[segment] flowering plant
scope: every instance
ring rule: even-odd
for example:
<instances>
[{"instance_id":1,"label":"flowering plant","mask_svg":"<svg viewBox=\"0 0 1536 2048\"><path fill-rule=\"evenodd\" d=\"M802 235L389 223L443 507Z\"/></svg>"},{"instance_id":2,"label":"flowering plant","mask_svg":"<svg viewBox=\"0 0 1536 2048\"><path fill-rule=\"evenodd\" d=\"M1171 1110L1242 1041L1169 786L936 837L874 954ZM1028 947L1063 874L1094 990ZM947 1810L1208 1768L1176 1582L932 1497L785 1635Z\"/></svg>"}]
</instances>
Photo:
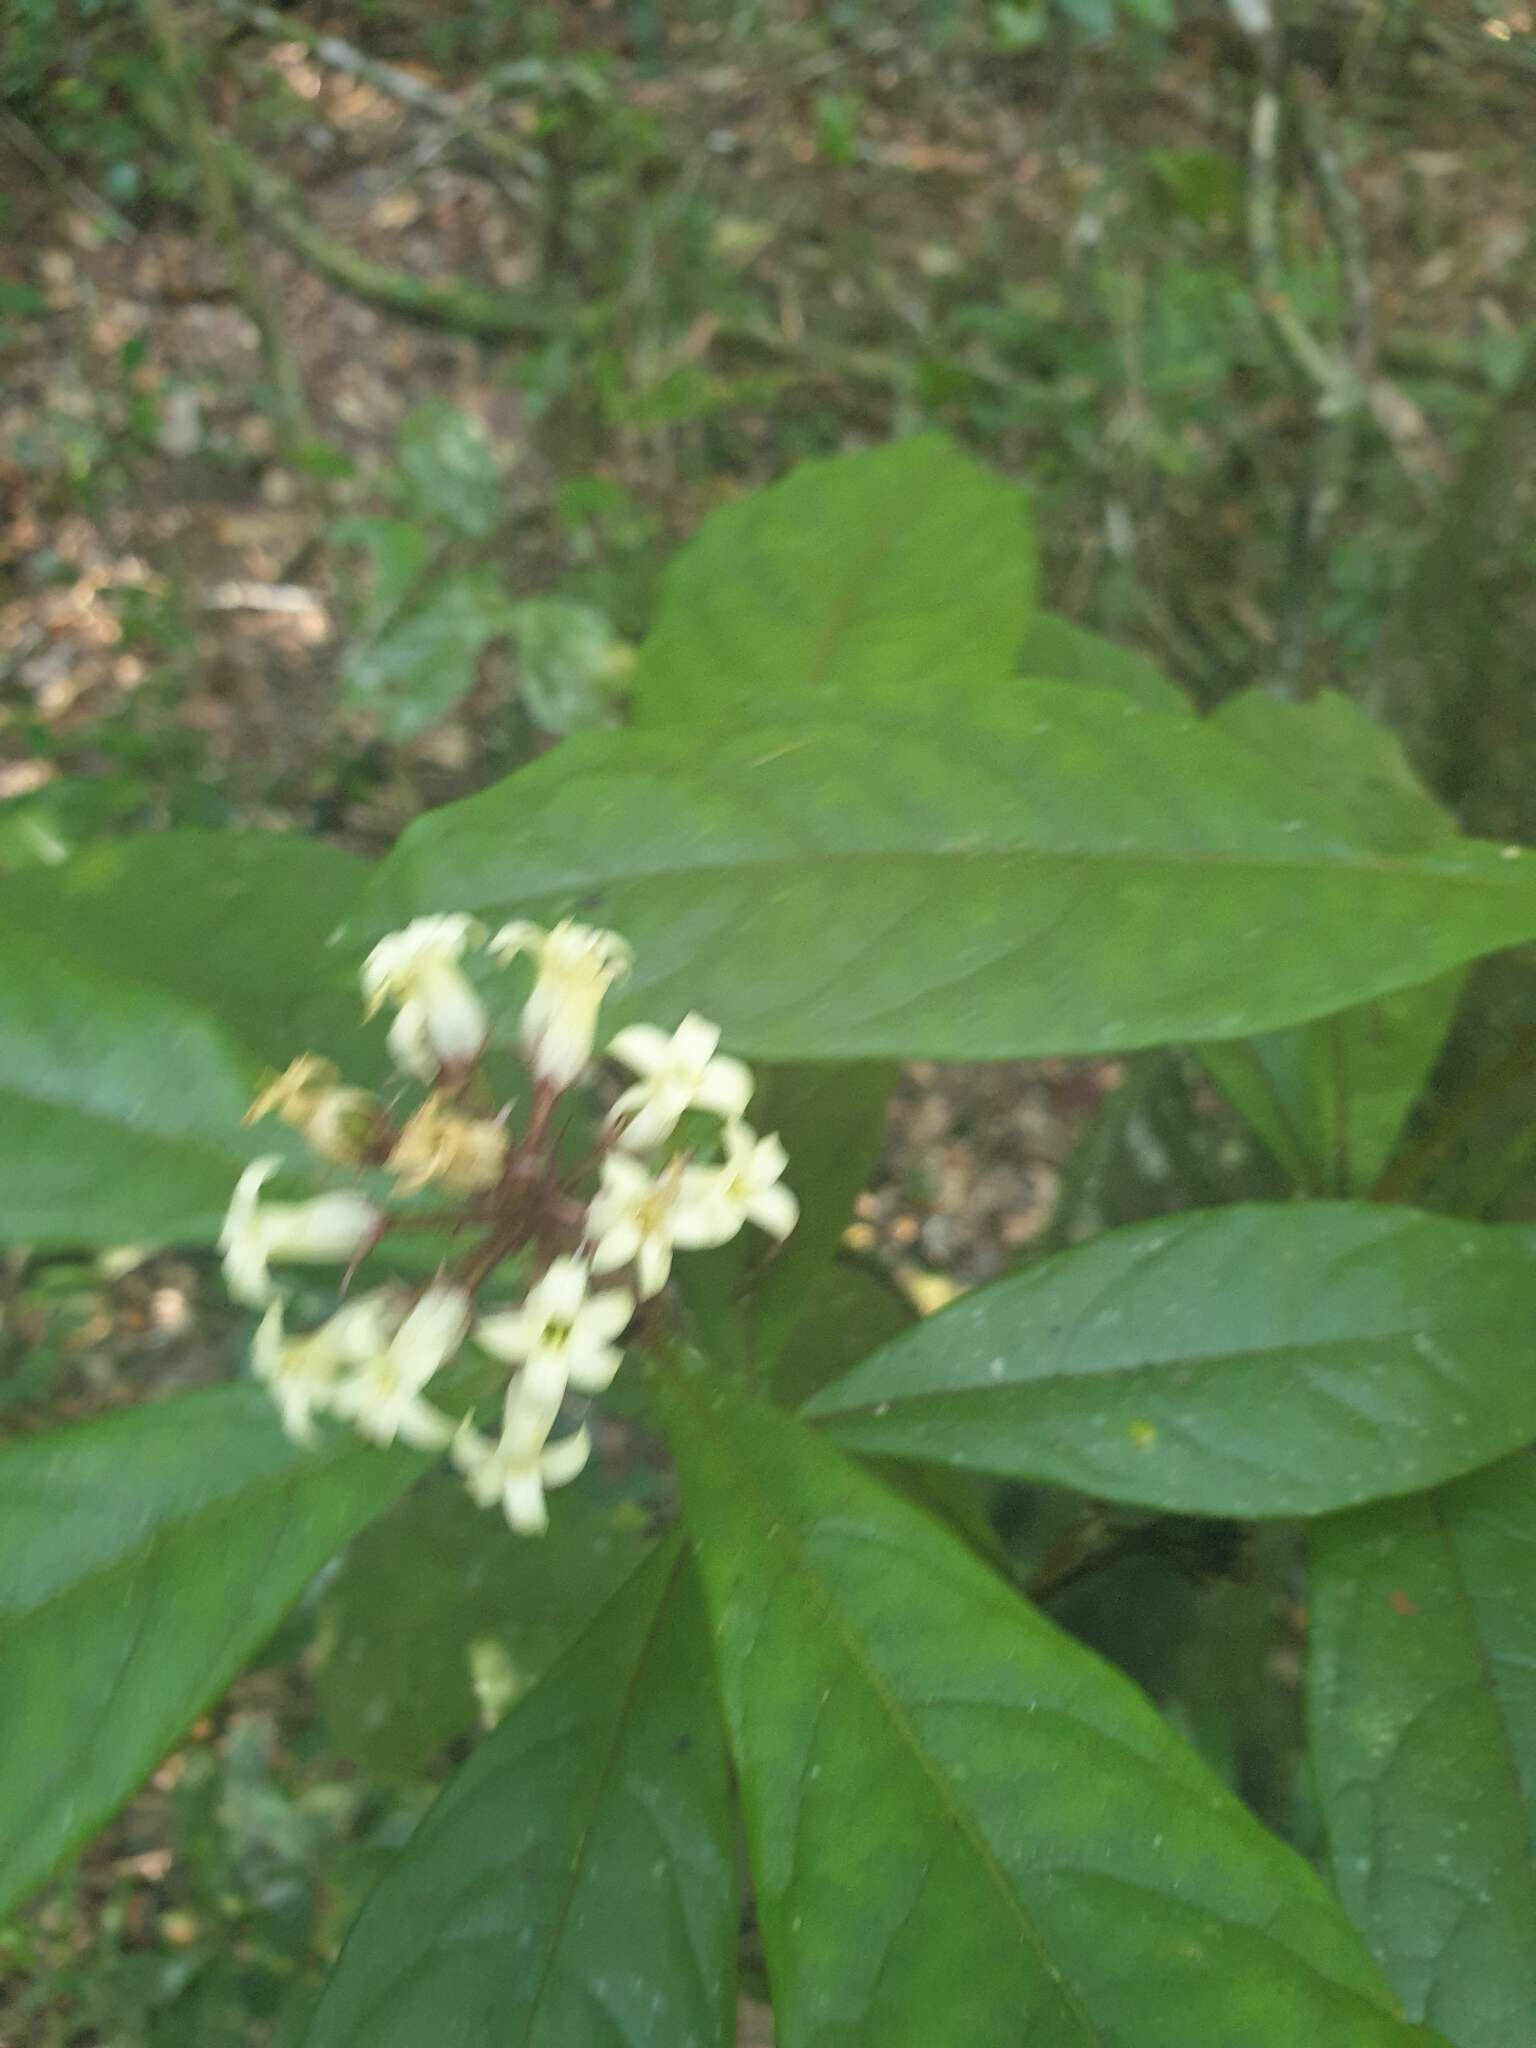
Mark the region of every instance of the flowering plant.
<instances>
[{"instance_id":1,"label":"flowering plant","mask_svg":"<svg viewBox=\"0 0 1536 2048\"><path fill-rule=\"evenodd\" d=\"M520 920L489 936L473 917L436 914L378 940L360 973L370 1014L387 1001L395 1007L387 1043L396 1063L429 1091L403 1121L395 1103L343 1082L332 1064L305 1052L256 1096L247 1121L274 1115L300 1132L327 1165L383 1168L400 1196L431 1190L458 1200L424 1215L345 1188L298 1203L263 1202L260 1191L282 1162L264 1155L241 1173L220 1236L226 1282L235 1298L265 1309L252 1356L291 1437L312 1445L317 1414L343 1417L372 1442L450 1451L478 1504L499 1503L514 1530L537 1535L549 1526L544 1493L577 1477L592 1451L586 1423L550 1441L569 1394L595 1395L612 1384L635 1309L663 1293L676 1247L724 1246L750 1221L781 1241L794 1227L799 1205L780 1177L788 1160L776 1137L760 1137L743 1122L754 1088L749 1068L718 1051L720 1031L692 1013L671 1034L638 1022L617 1033L607 1053L638 1077L619 1093L588 1152L569 1169L560 1162L560 1103L591 1062L603 995L631 964L620 936L565 919L549 931ZM289 1333L270 1261L348 1262L348 1275L394 1231L428 1226L461 1247L415 1297L397 1284L350 1295L318 1329ZM523 1128L508 1134L517 1101L493 1102L482 1064L491 1021L461 962L474 945L506 964L525 951L538 962L518 1033L526 1065ZM484 1436L467 1410L455 1424L425 1397L471 1336L481 1352L514 1369L499 1397L496 1436ZM535 1271L520 1306L476 1312L477 1296L508 1262L529 1259ZM680 1120L697 1111L719 1119L705 1145L675 1142Z\"/></svg>"},{"instance_id":2,"label":"flowering plant","mask_svg":"<svg viewBox=\"0 0 1536 2048\"><path fill-rule=\"evenodd\" d=\"M26 1435L0 1450L0 1905L19 1899L104 1822L291 1617L328 1729L361 1768L437 1794L407 1842L392 1841L315 1998L297 1987L289 2033L306 2048L730 2048L740 1983L769 1998L782 2048L1514 2048L1536 2011L1535 1380L1525 1346L1536 1317L1525 1056L1493 1047L1467 964L1536 938L1536 866L1522 847L1463 839L1386 735L1341 695L1300 706L1245 692L1204 717L1148 663L1034 607L1029 535L1016 493L941 441L923 438L803 471L715 516L678 560L634 668L629 727L577 734L503 782L417 820L377 866L295 835L180 831L111 841L0 882L0 1230L24 1261L178 1247L241 1323L227 1383ZM1018 1147L985 1258L949 1270L965 1161ZM871 1186L901 1059L933 1141ZM934 1121L936 1075L970 1062Z\"/></svg>"}]
</instances>

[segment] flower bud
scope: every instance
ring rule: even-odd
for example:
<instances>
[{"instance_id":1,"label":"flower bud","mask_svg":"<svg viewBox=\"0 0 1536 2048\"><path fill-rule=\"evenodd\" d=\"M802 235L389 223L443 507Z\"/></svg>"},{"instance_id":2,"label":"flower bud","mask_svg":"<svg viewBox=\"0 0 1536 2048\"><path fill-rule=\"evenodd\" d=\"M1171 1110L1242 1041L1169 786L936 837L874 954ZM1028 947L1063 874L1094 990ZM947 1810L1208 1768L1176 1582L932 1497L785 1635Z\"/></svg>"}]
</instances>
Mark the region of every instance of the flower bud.
<instances>
[{"instance_id":1,"label":"flower bud","mask_svg":"<svg viewBox=\"0 0 1536 2048\"><path fill-rule=\"evenodd\" d=\"M388 1136L389 1124L381 1100L367 1089L336 1085L339 1077L333 1063L304 1053L258 1095L244 1119L249 1124L270 1113L301 1134L319 1158L336 1166L360 1166L374 1159Z\"/></svg>"},{"instance_id":2,"label":"flower bud","mask_svg":"<svg viewBox=\"0 0 1536 2048\"><path fill-rule=\"evenodd\" d=\"M493 1187L501 1177L508 1151L508 1140L503 1126L494 1120L470 1118L443 1105L434 1095L407 1122L386 1164L399 1178L401 1192L412 1193L436 1180L456 1192L473 1193Z\"/></svg>"}]
</instances>

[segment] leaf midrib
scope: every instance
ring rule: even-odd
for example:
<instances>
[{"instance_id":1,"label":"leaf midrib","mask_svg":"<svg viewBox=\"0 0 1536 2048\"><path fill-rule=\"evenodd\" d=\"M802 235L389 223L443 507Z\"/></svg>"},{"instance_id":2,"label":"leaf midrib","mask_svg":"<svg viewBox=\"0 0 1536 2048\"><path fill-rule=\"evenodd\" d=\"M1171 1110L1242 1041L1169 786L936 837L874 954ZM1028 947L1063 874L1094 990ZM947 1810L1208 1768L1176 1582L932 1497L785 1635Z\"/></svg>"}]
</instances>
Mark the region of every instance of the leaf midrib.
<instances>
[{"instance_id":1,"label":"leaf midrib","mask_svg":"<svg viewBox=\"0 0 1536 2048\"><path fill-rule=\"evenodd\" d=\"M810 1561L800 1540L790 1538L783 1517L776 1517L757 1472L745 1459L731 1455L734 1443L728 1432L716 1432L737 1472L739 1489L753 1497L769 1540L789 1553L791 1566L807 1590L813 1609L821 1614L826 1631L843 1650L848 1666L862 1679L930 1785L943 1818L964 1839L1034 1955L1047 1981L1059 1989L1086 2042L1108 2048L1108 2038L1100 2031L1070 1983L1055 1966L1041 1934L969 1810L958 1799L944 1774L925 1752L910 1718L857 1637L839 1614L830 1589ZM707 1406L699 1400L682 1373L674 1372L671 1381L707 1431L710 1418Z\"/></svg>"},{"instance_id":2,"label":"leaf midrib","mask_svg":"<svg viewBox=\"0 0 1536 2048\"><path fill-rule=\"evenodd\" d=\"M581 1819L561 1897L544 1951L543 1961L520 2038L521 2048L531 2048L541 2007L561 1946L582 1876L587 1843L594 1829L634 1705L642 1674L653 1654L656 1638L687 1558L686 1548L679 1542L625 1683Z\"/></svg>"},{"instance_id":3,"label":"leaf midrib","mask_svg":"<svg viewBox=\"0 0 1536 2048\"><path fill-rule=\"evenodd\" d=\"M847 1407L805 1406L807 1420L828 1421L873 1415L876 1409L894 1410L940 1400L999 1396L1018 1391L1094 1385L1138 1375L1183 1372L1193 1375L1234 1369L1247 1364L1272 1372L1278 1360L1303 1359L1318 1353L1355 1350L1363 1345L1405 1344L1411 1349L1414 1335L1435 1335L1435 1326L1420 1322L1404 1329L1249 1348L1130 1361L1076 1373L1057 1371L1026 1378L1004 1378L880 1394ZM1455 1338L1483 1334L1483 1324L1458 1324ZM1506 1327L1508 1318L1488 1324L1489 1331ZM815 1402L826 1400L825 1392L814 1397Z\"/></svg>"},{"instance_id":4,"label":"leaf midrib","mask_svg":"<svg viewBox=\"0 0 1536 2048\"><path fill-rule=\"evenodd\" d=\"M1001 843L925 845L897 844L803 850L786 837L780 849L737 856L679 858L648 863L625 852L621 869L617 855L598 866L568 869L521 886L509 879L505 887L479 883L471 900L475 909L562 895L571 890L610 884L721 876L782 875L786 868L811 872L827 867L902 862L976 864L980 861L1151 869L1248 870L1263 874L1322 875L1350 882L1364 873L1413 884L1438 881L1479 894L1529 900L1536 933L1536 888L1513 875L1466 866L1367 854L1344 845L1338 853L1288 858L1284 852L1198 848L1144 852L1112 847L1063 848ZM416 846L408 836L400 843L400 866L407 878L419 865L441 866L445 848L454 857L457 828ZM462 891L454 896L455 907L465 907Z\"/></svg>"}]
</instances>

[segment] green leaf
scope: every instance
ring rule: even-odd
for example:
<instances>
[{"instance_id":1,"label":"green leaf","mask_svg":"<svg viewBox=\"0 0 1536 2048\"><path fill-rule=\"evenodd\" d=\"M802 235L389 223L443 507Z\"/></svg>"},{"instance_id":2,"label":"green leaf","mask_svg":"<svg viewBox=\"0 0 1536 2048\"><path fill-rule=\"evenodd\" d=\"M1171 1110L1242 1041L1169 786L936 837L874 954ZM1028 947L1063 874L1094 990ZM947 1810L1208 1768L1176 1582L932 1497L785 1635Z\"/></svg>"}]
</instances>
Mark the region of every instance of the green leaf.
<instances>
[{"instance_id":1,"label":"green leaf","mask_svg":"<svg viewBox=\"0 0 1536 2048\"><path fill-rule=\"evenodd\" d=\"M452 1780L351 1931L304 2043L309 2048L590 2048L724 2047L730 2038L737 1903L725 1749L709 1662L707 1629L685 1556L670 1542L651 1555Z\"/></svg>"},{"instance_id":2,"label":"green leaf","mask_svg":"<svg viewBox=\"0 0 1536 2048\"><path fill-rule=\"evenodd\" d=\"M475 683L480 658L488 643L510 631L513 608L489 571L469 571L440 583L422 603L349 654L342 672L342 700L349 708L367 713L387 739L408 741L444 715Z\"/></svg>"},{"instance_id":3,"label":"green leaf","mask_svg":"<svg viewBox=\"0 0 1536 2048\"><path fill-rule=\"evenodd\" d=\"M0 1240L68 1244L209 1240L215 1235L240 1167L256 1153L293 1149L282 1132L241 1129L258 1070L312 1048L340 1058L352 1079L368 1082L384 1072L379 1035L362 1033L355 958L328 945L366 873L360 861L315 842L277 834L179 831L100 842L60 865L19 872L0 883L0 936L8 970L0 986L0 1094L7 1142L0 1149Z\"/></svg>"},{"instance_id":4,"label":"green leaf","mask_svg":"<svg viewBox=\"0 0 1536 2048\"><path fill-rule=\"evenodd\" d=\"M918 1509L896 1500L779 1410L735 1402L700 1378L672 1381L666 1403L707 1597L743 1800L781 2048L933 2048L936 2043L1102 2044L1100 2048L1293 2047L1312 2038L1340 2048L1405 2048L1416 2037L1377 2003L1384 1995L1368 1957L1311 1872L1224 1792L1128 1682L1056 1630Z\"/></svg>"},{"instance_id":5,"label":"green leaf","mask_svg":"<svg viewBox=\"0 0 1536 2048\"><path fill-rule=\"evenodd\" d=\"M331 946L337 928L353 908L369 871L358 858L297 834L184 830L110 840L90 847L62 864L12 876L0 884L0 922L51 943L65 963L194 1005L253 1058L281 1067L302 1050L317 1049L352 1065L360 1060L379 1071L379 1054L364 1055L356 957Z\"/></svg>"},{"instance_id":6,"label":"green leaf","mask_svg":"<svg viewBox=\"0 0 1536 2048\"><path fill-rule=\"evenodd\" d=\"M1145 657L1049 612L1039 611L1032 618L1017 659L1021 675L1118 692L1149 711L1186 716L1194 710L1187 697Z\"/></svg>"},{"instance_id":7,"label":"green leaf","mask_svg":"<svg viewBox=\"0 0 1536 2048\"><path fill-rule=\"evenodd\" d=\"M500 465L484 427L477 419L444 401L432 401L414 410L401 429L399 464L412 513L471 538L484 539L494 531L500 511L502 484Z\"/></svg>"},{"instance_id":8,"label":"green leaf","mask_svg":"<svg viewBox=\"0 0 1536 2048\"><path fill-rule=\"evenodd\" d=\"M522 1696L633 1567L643 1545L635 1520L596 1509L574 1492L552 1500L550 1532L538 1543L512 1534L501 1517L475 1507L458 1481L446 1476L421 1486L360 1538L325 1591L319 1633L325 1652L316 1679L319 1700L340 1751L380 1778L411 1778L448 1741L473 1729L479 1714L473 1664L489 1645L512 1699Z\"/></svg>"},{"instance_id":9,"label":"green leaf","mask_svg":"<svg viewBox=\"0 0 1536 2048\"><path fill-rule=\"evenodd\" d=\"M217 1030L187 1004L66 964L54 950L28 932L0 929L7 970L0 982L0 1242L51 1245L106 1245L149 1241L206 1242L215 1237L239 1171L260 1146L240 1122L250 1099L251 1068Z\"/></svg>"},{"instance_id":10,"label":"green leaf","mask_svg":"<svg viewBox=\"0 0 1536 2048\"><path fill-rule=\"evenodd\" d=\"M1323 1521L1312 1531L1309 1708L1312 1761L1338 1892L1412 2016L1427 2018L1461 2048L1504 2048L1525 2036L1536 2008L1536 1495L1536 1466L1525 1453L1441 1490Z\"/></svg>"},{"instance_id":11,"label":"green leaf","mask_svg":"<svg viewBox=\"0 0 1536 2048\"><path fill-rule=\"evenodd\" d=\"M789 1331L768 1380L768 1388L781 1406L798 1407L831 1380L839 1378L878 1346L890 1342L916 1320L911 1303L888 1275L873 1266L839 1259L826 1268L809 1291L799 1319Z\"/></svg>"},{"instance_id":12,"label":"green leaf","mask_svg":"<svg viewBox=\"0 0 1536 2048\"><path fill-rule=\"evenodd\" d=\"M755 1375L770 1371L799 1320L805 1315L851 1215L856 1194L867 1184L884 1139L886 1103L897 1078L894 1065L876 1061L860 1063L801 1063L761 1072L750 1114L755 1129L780 1136L792 1163L788 1176L802 1207L796 1228L782 1247L752 1231L713 1253L679 1260L676 1269L685 1301L698 1320L701 1348L728 1351Z\"/></svg>"},{"instance_id":13,"label":"green leaf","mask_svg":"<svg viewBox=\"0 0 1536 2048\"><path fill-rule=\"evenodd\" d=\"M368 635L378 634L394 614L406 604L428 561L428 535L415 521L383 517L357 516L339 520L329 529L332 544L359 547L368 557L372 575L371 587L362 613L361 628Z\"/></svg>"},{"instance_id":14,"label":"green leaf","mask_svg":"<svg viewBox=\"0 0 1536 2048\"><path fill-rule=\"evenodd\" d=\"M714 514L669 568L655 625L642 648L632 684L634 718L641 725L699 720L725 725L773 714L784 698L829 700L915 686L937 707L952 688L1007 679L1030 613L1035 564L1024 503L1016 489L937 435L923 435L871 451L801 464L789 477Z\"/></svg>"},{"instance_id":15,"label":"green leaf","mask_svg":"<svg viewBox=\"0 0 1536 2048\"><path fill-rule=\"evenodd\" d=\"M1283 700L1255 687L1224 701L1211 723L1289 781L1298 781L1333 801L1351 819L1357 842L1385 853L1410 853L1444 846L1455 838L1454 823L1418 780L1395 736L1342 694L1326 691L1302 704Z\"/></svg>"},{"instance_id":16,"label":"green leaf","mask_svg":"<svg viewBox=\"0 0 1536 2048\"><path fill-rule=\"evenodd\" d=\"M17 870L57 866L88 841L120 829L126 820L144 807L148 794L146 783L132 774L60 778L25 796L9 799L0 806L0 876Z\"/></svg>"},{"instance_id":17,"label":"green leaf","mask_svg":"<svg viewBox=\"0 0 1536 2048\"><path fill-rule=\"evenodd\" d=\"M961 1298L818 1394L806 1408L846 1445L873 1453L935 1459L997 1474L1049 1481L1113 1499L1190 1513L1255 1517L1317 1514L1437 1484L1511 1451L1536 1435L1536 1378L1510 1331L1536 1324L1536 1266L1530 1232L1364 1205L1240 1206L1123 1229Z\"/></svg>"},{"instance_id":18,"label":"green leaf","mask_svg":"<svg viewBox=\"0 0 1536 2048\"><path fill-rule=\"evenodd\" d=\"M1208 1042L1199 1050L1213 1078L1301 1189L1342 1194L1369 1191L1391 1155L1442 1046L1460 997L1465 974L1459 969L1415 988L1400 989L1299 1028L1240 1041Z\"/></svg>"},{"instance_id":19,"label":"green leaf","mask_svg":"<svg viewBox=\"0 0 1536 2048\"><path fill-rule=\"evenodd\" d=\"M1463 976L1456 971L1290 1032L1264 1035L1250 1042L1206 1044L1200 1054L1220 1087L1299 1186L1313 1192L1345 1194L1369 1189L1386 1163L1440 1050L1459 997ZM1348 809L1358 844L1384 854L1408 853L1454 845L1454 824L1416 779L1396 739L1342 696L1327 692L1302 705L1251 690L1225 702L1215 722L1276 768Z\"/></svg>"},{"instance_id":20,"label":"green leaf","mask_svg":"<svg viewBox=\"0 0 1536 2048\"><path fill-rule=\"evenodd\" d=\"M1353 845L1348 817L1199 722L1147 713L1112 693L1020 683L961 722L845 718L724 735L691 729L579 735L497 787L417 821L379 872L358 941L421 911L462 908L495 917L579 913L618 928L636 946L637 966L618 1011L668 1022L693 1007L720 1021L734 1050L791 1059L917 1055L973 1059L1130 1048L1179 1038L1238 1036L1331 1011L1536 934L1536 864L1475 843L1387 859Z\"/></svg>"},{"instance_id":21,"label":"green leaf","mask_svg":"<svg viewBox=\"0 0 1536 2048\"><path fill-rule=\"evenodd\" d=\"M244 1386L196 1394L0 1449L0 1847L0 1912L6 1910L109 1815L261 1644L324 1561L398 1493L420 1467L417 1458L344 1444L311 1454L286 1443L261 1392Z\"/></svg>"},{"instance_id":22,"label":"green leaf","mask_svg":"<svg viewBox=\"0 0 1536 2048\"><path fill-rule=\"evenodd\" d=\"M558 735L615 724L617 703L633 661L631 651L619 640L607 616L593 607L556 598L541 598L515 604L508 616L517 651L521 694L531 720L545 731Z\"/></svg>"}]
</instances>

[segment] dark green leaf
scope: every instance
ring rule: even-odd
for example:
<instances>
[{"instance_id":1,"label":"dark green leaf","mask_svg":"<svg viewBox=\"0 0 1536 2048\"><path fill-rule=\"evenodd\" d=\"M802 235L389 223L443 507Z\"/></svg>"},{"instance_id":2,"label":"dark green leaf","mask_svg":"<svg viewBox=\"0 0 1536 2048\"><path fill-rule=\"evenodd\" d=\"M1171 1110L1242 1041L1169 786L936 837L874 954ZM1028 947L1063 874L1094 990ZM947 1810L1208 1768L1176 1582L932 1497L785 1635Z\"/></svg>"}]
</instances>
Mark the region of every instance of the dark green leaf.
<instances>
[{"instance_id":1,"label":"dark green leaf","mask_svg":"<svg viewBox=\"0 0 1536 2048\"><path fill-rule=\"evenodd\" d=\"M487 433L479 420L444 401L431 401L415 410L405 422L401 432L399 463L411 511L429 521L472 538L485 538L493 532L501 507L501 470Z\"/></svg>"},{"instance_id":2,"label":"dark green leaf","mask_svg":"<svg viewBox=\"0 0 1536 2048\"><path fill-rule=\"evenodd\" d=\"M241 1166L261 1147L240 1124L251 1095L251 1066L201 1014L183 1002L68 964L57 951L26 931L2 930L5 965L0 992L0 1242L51 1245L104 1245L151 1241L207 1241L215 1236Z\"/></svg>"},{"instance_id":3,"label":"dark green leaf","mask_svg":"<svg viewBox=\"0 0 1536 2048\"><path fill-rule=\"evenodd\" d=\"M701 1346L718 1355L722 1348L756 1374L770 1371L795 1325L805 1315L851 1215L855 1197L868 1181L884 1137L886 1104L897 1070L886 1062L807 1063L770 1069L760 1075L750 1115L757 1130L779 1134L792 1162L788 1177L802 1205L796 1229L782 1247L751 1231L719 1251L677 1262L683 1297L698 1320Z\"/></svg>"},{"instance_id":4,"label":"dark green leaf","mask_svg":"<svg viewBox=\"0 0 1536 2048\"><path fill-rule=\"evenodd\" d=\"M1524 1454L1439 1491L1324 1521L1312 1533L1310 1707L1313 1770L1329 1838L1335 1885L1411 2015L1428 2019L1461 2048L1507 2048L1527 2035L1536 2006L1536 1465Z\"/></svg>"},{"instance_id":5,"label":"dark green leaf","mask_svg":"<svg viewBox=\"0 0 1536 2048\"><path fill-rule=\"evenodd\" d=\"M1183 693L1143 656L1052 613L1040 611L1032 617L1017 660L1021 675L1118 692L1150 711L1180 715L1190 714L1193 708Z\"/></svg>"},{"instance_id":6,"label":"dark green leaf","mask_svg":"<svg viewBox=\"0 0 1536 2048\"><path fill-rule=\"evenodd\" d=\"M709 1663L707 1629L686 1559L671 1542L652 1554L454 1778L354 1926L305 2040L305 2048L634 2048L724 2048L730 2037L737 1905L724 1741Z\"/></svg>"},{"instance_id":7,"label":"dark green leaf","mask_svg":"<svg viewBox=\"0 0 1536 2048\"><path fill-rule=\"evenodd\" d=\"M638 954L622 1009L666 1022L695 1007L725 1024L728 1043L745 1053L796 1059L898 1055L975 1058L1130 1047L1190 1036L1242 1036L1424 980L1464 959L1536 935L1536 865L1474 843L1391 859L1360 852L1346 816L1205 725L1145 712L1113 693L1022 683L961 722L845 718L721 736L690 729L577 736L501 785L417 822L381 870L362 934L431 908L547 917L574 910L622 930Z\"/></svg>"},{"instance_id":8,"label":"dark green leaf","mask_svg":"<svg viewBox=\"0 0 1536 2048\"><path fill-rule=\"evenodd\" d=\"M1502 1455L1536 1435L1536 1375L1510 1331L1536 1325L1536 1265L1529 1232L1365 1205L1313 1204L1200 1212L1118 1231L969 1295L932 1316L811 1400L806 1413L827 1423L841 1443L870 1452L935 1459L1181 1512L1256 1517L1320 1513L1436 1484Z\"/></svg>"},{"instance_id":9,"label":"dark green leaf","mask_svg":"<svg viewBox=\"0 0 1536 2048\"><path fill-rule=\"evenodd\" d=\"M511 1690L502 1707L521 1697L631 1570L643 1545L636 1518L598 1510L575 1492L554 1497L549 1533L536 1543L513 1534L499 1515L476 1508L456 1479L446 1476L423 1485L359 1539L325 1592L320 1632L326 1650L317 1677L318 1696L339 1749L379 1777L410 1777L449 1740L472 1729L480 1711L474 1679L475 1660L490 1652L499 1681Z\"/></svg>"},{"instance_id":10,"label":"dark green leaf","mask_svg":"<svg viewBox=\"0 0 1536 2048\"><path fill-rule=\"evenodd\" d=\"M356 957L329 944L353 906L368 872L361 860L316 841L289 834L185 830L111 840L88 848L63 864L10 877L0 884L0 920L50 943L68 963L195 1006L255 1059L281 1066L299 1052L313 1048L353 1064L362 1049Z\"/></svg>"},{"instance_id":11,"label":"dark green leaf","mask_svg":"<svg viewBox=\"0 0 1536 2048\"><path fill-rule=\"evenodd\" d=\"M784 699L832 699L917 686L936 709L951 688L1007 679L1030 613L1034 563L1024 502L1016 489L938 436L926 435L860 454L804 463L786 479L714 514L667 572L659 614L632 678L634 715L640 725L699 719L726 725L773 716Z\"/></svg>"},{"instance_id":12,"label":"dark green leaf","mask_svg":"<svg viewBox=\"0 0 1536 2048\"><path fill-rule=\"evenodd\" d=\"M343 1444L311 1454L283 1439L264 1394L234 1387L148 1407L0 1450L0 1912L20 1897L131 1793L183 1729L228 1683L330 1555L397 1494L420 1466L412 1456Z\"/></svg>"},{"instance_id":13,"label":"dark green leaf","mask_svg":"<svg viewBox=\"0 0 1536 2048\"><path fill-rule=\"evenodd\" d=\"M424 601L350 654L343 669L342 700L350 708L368 713L386 737L400 742L412 738L447 712L473 686L484 647L511 628L512 607L489 572L466 572L438 585Z\"/></svg>"},{"instance_id":14,"label":"dark green leaf","mask_svg":"<svg viewBox=\"0 0 1536 2048\"><path fill-rule=\"evenodd\" d=\"M915 1321L912 1305L893 1280L873 1266L838 1259L824 1269L807 1294L800 1317L788 1333L767 1382L774 1398L784 1406L798 1407L819 1389L841 1376L879 1346L890 1342Z\"/></svg>"},{"instance_id":15,"label":"dark green leaf","mask_svg":"<svg viewBox=\"0 0 1536 2048\"><path fill-rule=\"evenodd\" d=\"M1313 2039L1341 2048L1405 2048L1417 2037L1387 2012L1372 1964L1311 1872L1223 1791L1127 1681L1056 1630L918 1509L896 1500L779 1410L738 1403L700 1378L673 1381L666 1402L715 1632L726 1708L741 1784L781 2048L933 2048L939 2043L1102 2044L1102 2048L1290 2048Z\"/></svg>"},{"instance_id":16,"label":"dark green leaf","mask_svg":"<svg viewBox=\"0 0 1536 2048\"><path fill-rule=\"evenodd\" d=\"M1295 1029L1245 1040L1205 1043L1199 1052L1214 1079L1300 1188L1314 1192L1344 1194L1369 1191L1392 1152L1443 1043L1460 996L1464 975L1459 969L1414 988L1397 990Z\"/></svg>"}]
</instances>

